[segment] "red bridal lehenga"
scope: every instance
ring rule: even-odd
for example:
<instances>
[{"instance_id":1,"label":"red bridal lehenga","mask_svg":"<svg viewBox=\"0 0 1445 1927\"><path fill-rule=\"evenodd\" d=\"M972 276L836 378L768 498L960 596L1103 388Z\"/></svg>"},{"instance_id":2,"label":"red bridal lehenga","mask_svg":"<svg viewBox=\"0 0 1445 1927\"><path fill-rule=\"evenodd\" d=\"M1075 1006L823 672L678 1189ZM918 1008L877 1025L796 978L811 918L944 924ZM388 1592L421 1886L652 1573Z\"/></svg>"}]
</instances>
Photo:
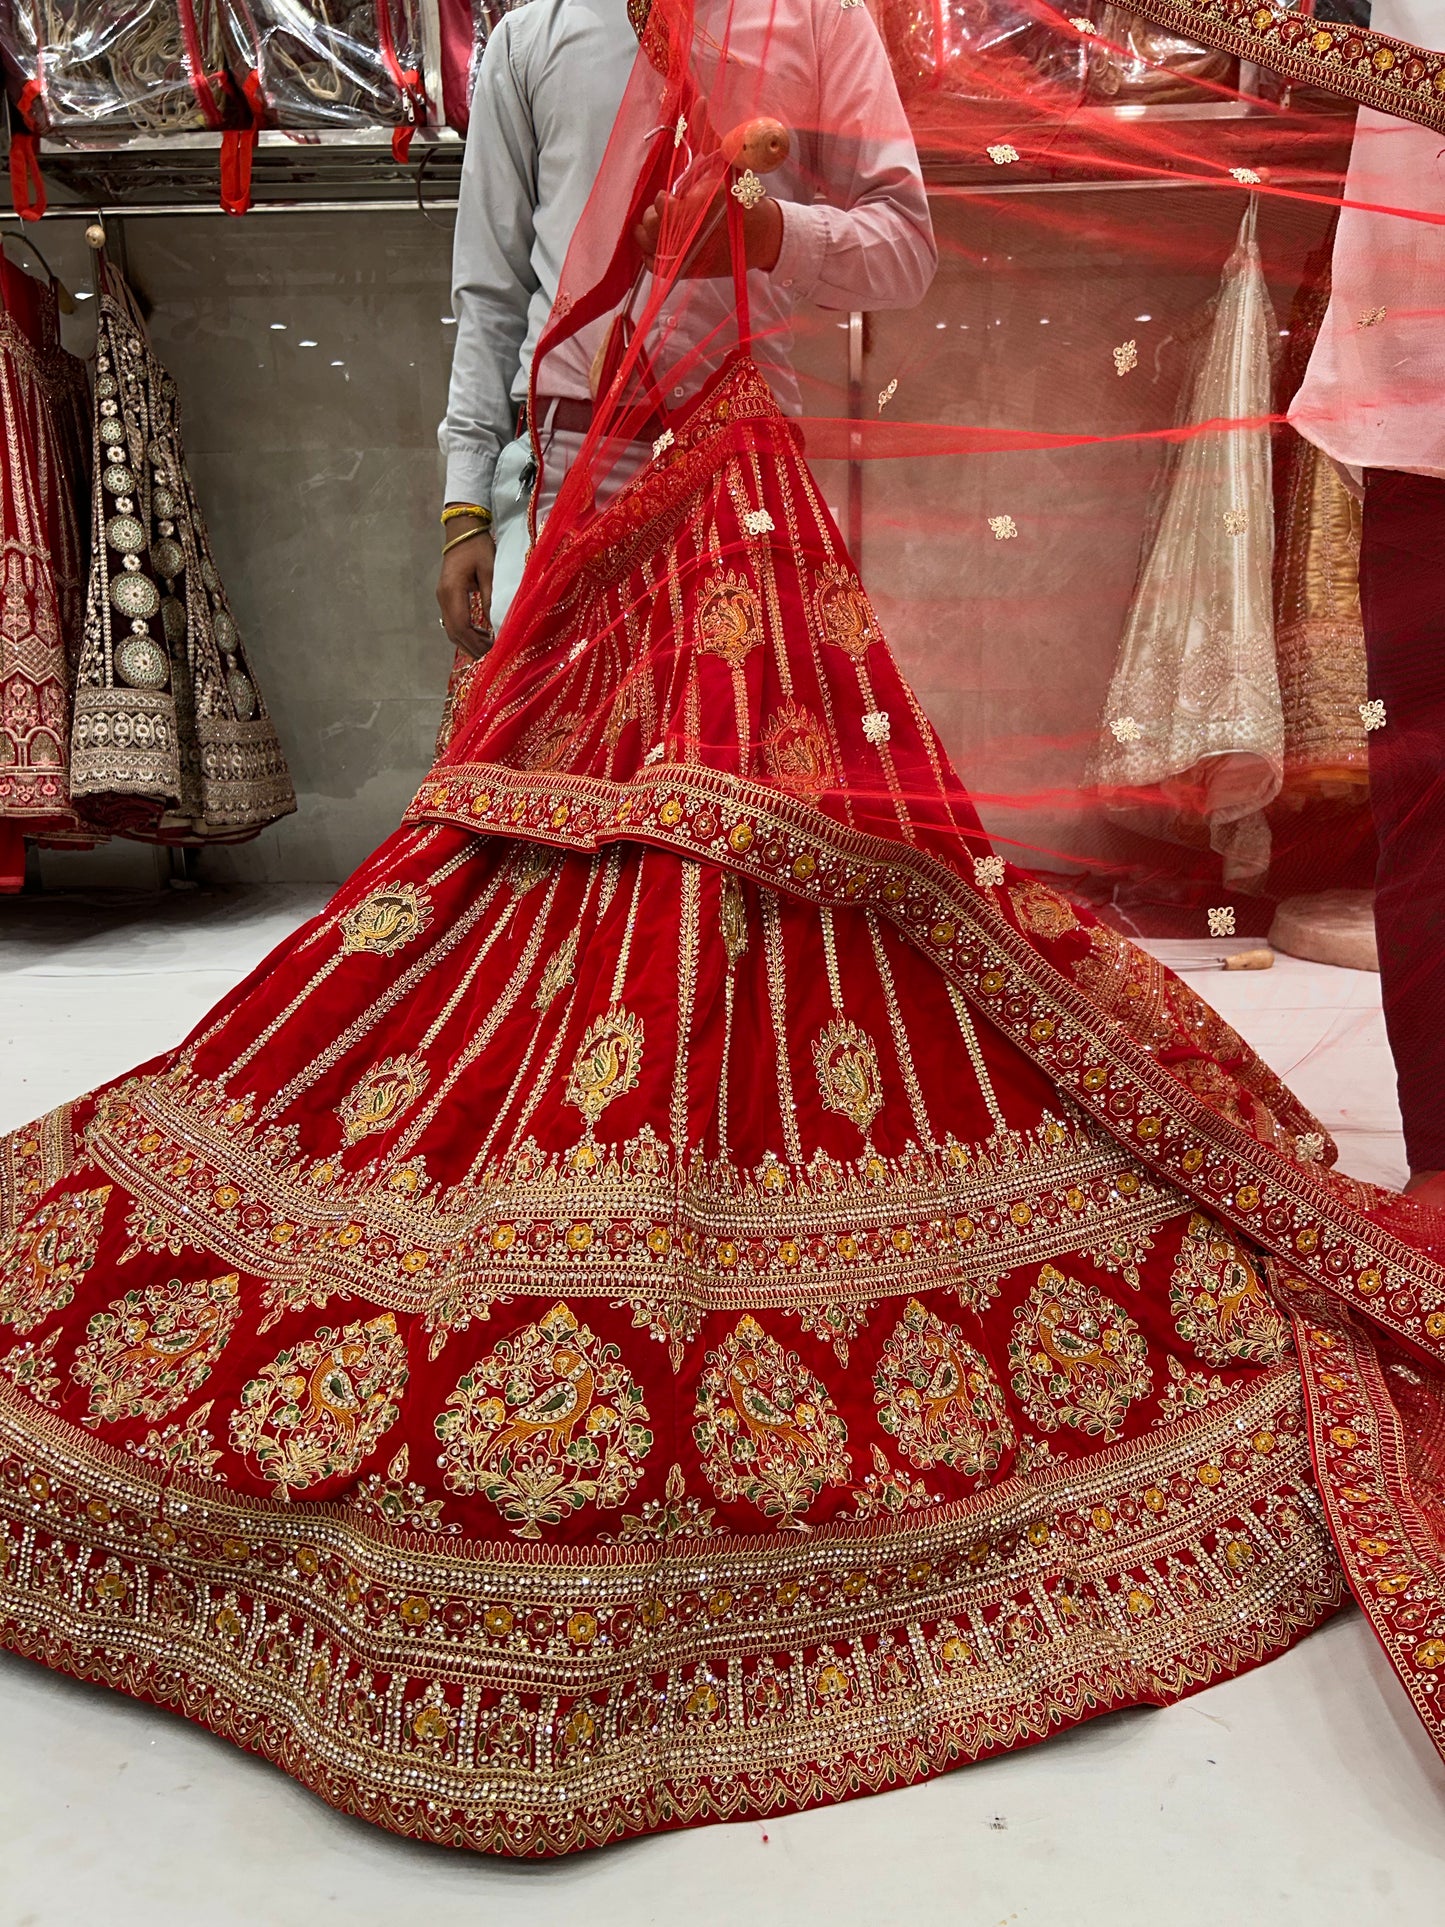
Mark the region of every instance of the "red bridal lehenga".
<instances>
[{"instance_id":1,"label":"red bridal lehenga","mask_svg":"<svg viewBox=\"0 0 1445 1927\"><path fill-rule=\"evenodd\" d=\"M594 513L553 513L514 611L402 828L175 1052L7 1139L0 1283L0 1636L14 1650L181 1712L281 1765L337 1806L409 1835L510 1854L558 1853L640 1832L803 1807L905 1783L1124 1706L1168 1703L1280 1653L1355 1593L1434 1737L1444 1660L1445 1276L1411 1206L1333 1172L1324 1133L1232 1031L1167 970L996 856L893 658L799 447L752 359L733 353L667 427L638 473Z\"/></svg>"}]
</instances>

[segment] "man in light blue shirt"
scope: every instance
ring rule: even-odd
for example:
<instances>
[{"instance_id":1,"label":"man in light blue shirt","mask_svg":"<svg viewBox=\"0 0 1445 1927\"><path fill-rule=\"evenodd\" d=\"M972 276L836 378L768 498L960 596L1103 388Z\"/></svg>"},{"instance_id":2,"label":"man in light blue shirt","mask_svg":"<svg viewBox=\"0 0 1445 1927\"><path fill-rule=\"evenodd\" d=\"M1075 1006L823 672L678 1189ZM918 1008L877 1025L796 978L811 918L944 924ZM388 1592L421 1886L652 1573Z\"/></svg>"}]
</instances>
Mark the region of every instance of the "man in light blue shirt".
<instances>
[{"instance_id":1,"label":"man in light blue shirt","mask_svg":"<svg viewBox=\"0 0 1445 1927\"><path fill-rule=\"evenodd\" d=\"M437 597L451 641L474 655L486 650L490 637L470 620L473 607L489 608L492 626L500 623L518 582L526 552L531 450L517 428L536 345L547 323L567 251L596 178L639 49L624 0L530 0L502 18L485 49L473 97L454 244L453 298L457 329L447 413L440 431L449 508L471 505L492 515L491 529L463 513L451 513ZM791 308L802 299L835 309L907 307L921 299L937 263L926 194L885 51L865 7L832 0L732 0L727 21L730 58L765 66L768 108L789 126L793 149L747 222L750 289L760 360L784 408L800 406L790 362ZM563 454L585 429L590 403L586 354L570 343L545 370L545 398ZM857 136L864 127L887 131L865 141Z\"/></svg>"}]
</instances>

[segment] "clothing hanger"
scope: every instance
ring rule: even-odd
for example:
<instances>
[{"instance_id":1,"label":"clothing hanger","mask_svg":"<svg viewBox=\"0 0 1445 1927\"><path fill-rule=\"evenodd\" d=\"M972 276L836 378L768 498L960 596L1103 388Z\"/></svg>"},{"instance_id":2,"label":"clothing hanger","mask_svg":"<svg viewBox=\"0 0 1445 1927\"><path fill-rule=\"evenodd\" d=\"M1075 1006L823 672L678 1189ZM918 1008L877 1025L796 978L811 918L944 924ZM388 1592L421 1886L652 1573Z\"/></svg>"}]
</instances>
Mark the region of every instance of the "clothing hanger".
<instances>
[{"instance_id":1,"label":"clothing hanger","mask_svg":"<svg viewBox=\"0 0 1445 1927\"><path fill-rule=\"evenodd\" d=\"M39 263L50 285L56 293L57 304L61 313L71 315L76 312L77 306L75 299L66 285L52 270L35 242L25 232L6 232L0 239L0 246L7 242L14 242L27 248Z\"/></svg>"}]
</instances>

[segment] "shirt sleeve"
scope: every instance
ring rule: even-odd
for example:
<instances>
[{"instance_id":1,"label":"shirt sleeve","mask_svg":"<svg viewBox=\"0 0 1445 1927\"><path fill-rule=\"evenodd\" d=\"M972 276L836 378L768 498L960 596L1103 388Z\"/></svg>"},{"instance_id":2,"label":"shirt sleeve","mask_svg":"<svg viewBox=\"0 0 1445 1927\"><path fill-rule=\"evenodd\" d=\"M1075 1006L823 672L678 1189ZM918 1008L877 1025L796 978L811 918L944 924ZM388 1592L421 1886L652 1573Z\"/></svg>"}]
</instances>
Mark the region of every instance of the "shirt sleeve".
<instances>
[{"instance_id":1,"label":"shirt sleeve","mask_svg":"<svg viewBox=\"0 0 1445 1927\"><path fill-rule=\"evenodd\" d=\"M488 42L475 84L463 162L453 252L452 296L456 330L447 409L438 437L446 466L445 498L489 506L493 472L501 449L514 433L515 407L509 390L526 332L529 301L538 284L532 260L537 170L536 138L529 107L518 77L515 32L520 15L505 15Z\"/></svg>"},{"instance_id":2,"label":"shirt sleeve","mask_svg":"<svg viewBox=\"0 0 1445 1927\"><path fill-rule=\"evenodd\" d=\"M917 153L882 41L865 6L841 7L834 1L819 11L819 90L826 107L821 131L813 138L810 169L818 198L810 202L782 201L783 241L773 275L794 297L834 309L879 309L913 307L928 289L937 265L937 250Z\"/></svg>"}]
</instances>

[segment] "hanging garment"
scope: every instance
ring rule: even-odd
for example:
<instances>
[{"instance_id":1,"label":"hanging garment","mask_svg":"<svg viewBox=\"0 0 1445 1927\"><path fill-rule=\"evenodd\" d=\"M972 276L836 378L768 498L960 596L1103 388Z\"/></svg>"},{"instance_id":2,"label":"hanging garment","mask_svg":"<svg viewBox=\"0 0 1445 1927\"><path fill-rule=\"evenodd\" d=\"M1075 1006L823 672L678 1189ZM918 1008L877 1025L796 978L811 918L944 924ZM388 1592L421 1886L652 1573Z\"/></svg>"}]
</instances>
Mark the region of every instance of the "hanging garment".
<instances>
[{"instance_id":1,"label":"hanging garment","mask_svg":"<svg viewBox=\"0 0 1445 1927\"><path fill-rule=\"evenodd\" d=\"M0 255L0 409L6 448L0 470L0 793L0 830L7 834L9 861L1 866L17 885L23 869L23 837L53 842L90 842L72 803L69 776L71 688L79 646L85 575L82 507L87 493L88 389L83 364L60 346L55 288L32 277Z\"/></svg>"},{"instance_id":2,"label":"hanging garment","mask_svg":"<svg viewBox=\"0 0 1445 1927\"><path fill-rule=\"evenodd\" d=\"M132 297L113 268L103 266L96 355L91 567L74 718L73 786L89 817L133 838L179 843L244 840L296 806L282 749L246 657L214 560L182 447L175 382L155 358Z\"/></svg>"},{"instance_id":3,"label":"hanging garment","mask_svg":"<svg viewBox=\"0 0 1445 1927\"><path fill-rule=\"evenodd\" d=\"M1289 439L1280 494L1275 571L1276 646L1284 729L1284 798L1292 803L1365 799L1368 793L1368 755L1361 706L1367 699L1365 648L1358 582L1362 509L1324 453L1286 427L1283 432Z\"/></svg>"},{"instance_id":4,"label":"hanging garment","mask_svg":"<svg viewBox=\"0 0 1445 1927\"><path fill-rule=\"evenodd\" d=\"M1269 865L1270 837L1264 810L1279 792L1283 766L1283 726L1272 607L1273 515L1270 447L1272 310L1255 236L1257 208L1251 201L1223 277L1214 317L1183 417L1186 422L1258 421L1258 429L1197 436L1182 443L1169 478L1159 525L1134 594L1107 699L1096 773L1112 815L1151 834L1187 838L1201 821L1223 862L1227 885L1256 887Z\"/></svg>"},{"instance_id":5,"label":"hanging garment","mask_svg":"<svg viewBox=\"0 0 1445 1927\"><path fill-rule=\"evenodd\" d=\"M557 538L403 828L175 1053L5 1141L0 1506L15 1537L0 1634L11 1647L178 1709L273 1757L340 1806L405 1832L512 1853L558 1852L632 1832L833 1800L1037 1737L1113 1706L1166 1702L1278 1652L1338 1606L1346 1573L1379 1567L1339 1518L1360 1491L1404 1586L1433 1584L1437 1556L1411 1473L1414 1432L1375 1387L1394 1333L1429 1355L1438 1267L1381 1224L1385 1195L1332 1175L1324 1133L1226 1026L1166 970L996 858L883 643L873 611L765 382L741 356L707 386L653 462L572 538ZM1424 1634L1374 1620L1407 1676ZM1427 1366L1413 1376L1423 1426L1441 1378Z\"/></svg>"}]
</instances>

